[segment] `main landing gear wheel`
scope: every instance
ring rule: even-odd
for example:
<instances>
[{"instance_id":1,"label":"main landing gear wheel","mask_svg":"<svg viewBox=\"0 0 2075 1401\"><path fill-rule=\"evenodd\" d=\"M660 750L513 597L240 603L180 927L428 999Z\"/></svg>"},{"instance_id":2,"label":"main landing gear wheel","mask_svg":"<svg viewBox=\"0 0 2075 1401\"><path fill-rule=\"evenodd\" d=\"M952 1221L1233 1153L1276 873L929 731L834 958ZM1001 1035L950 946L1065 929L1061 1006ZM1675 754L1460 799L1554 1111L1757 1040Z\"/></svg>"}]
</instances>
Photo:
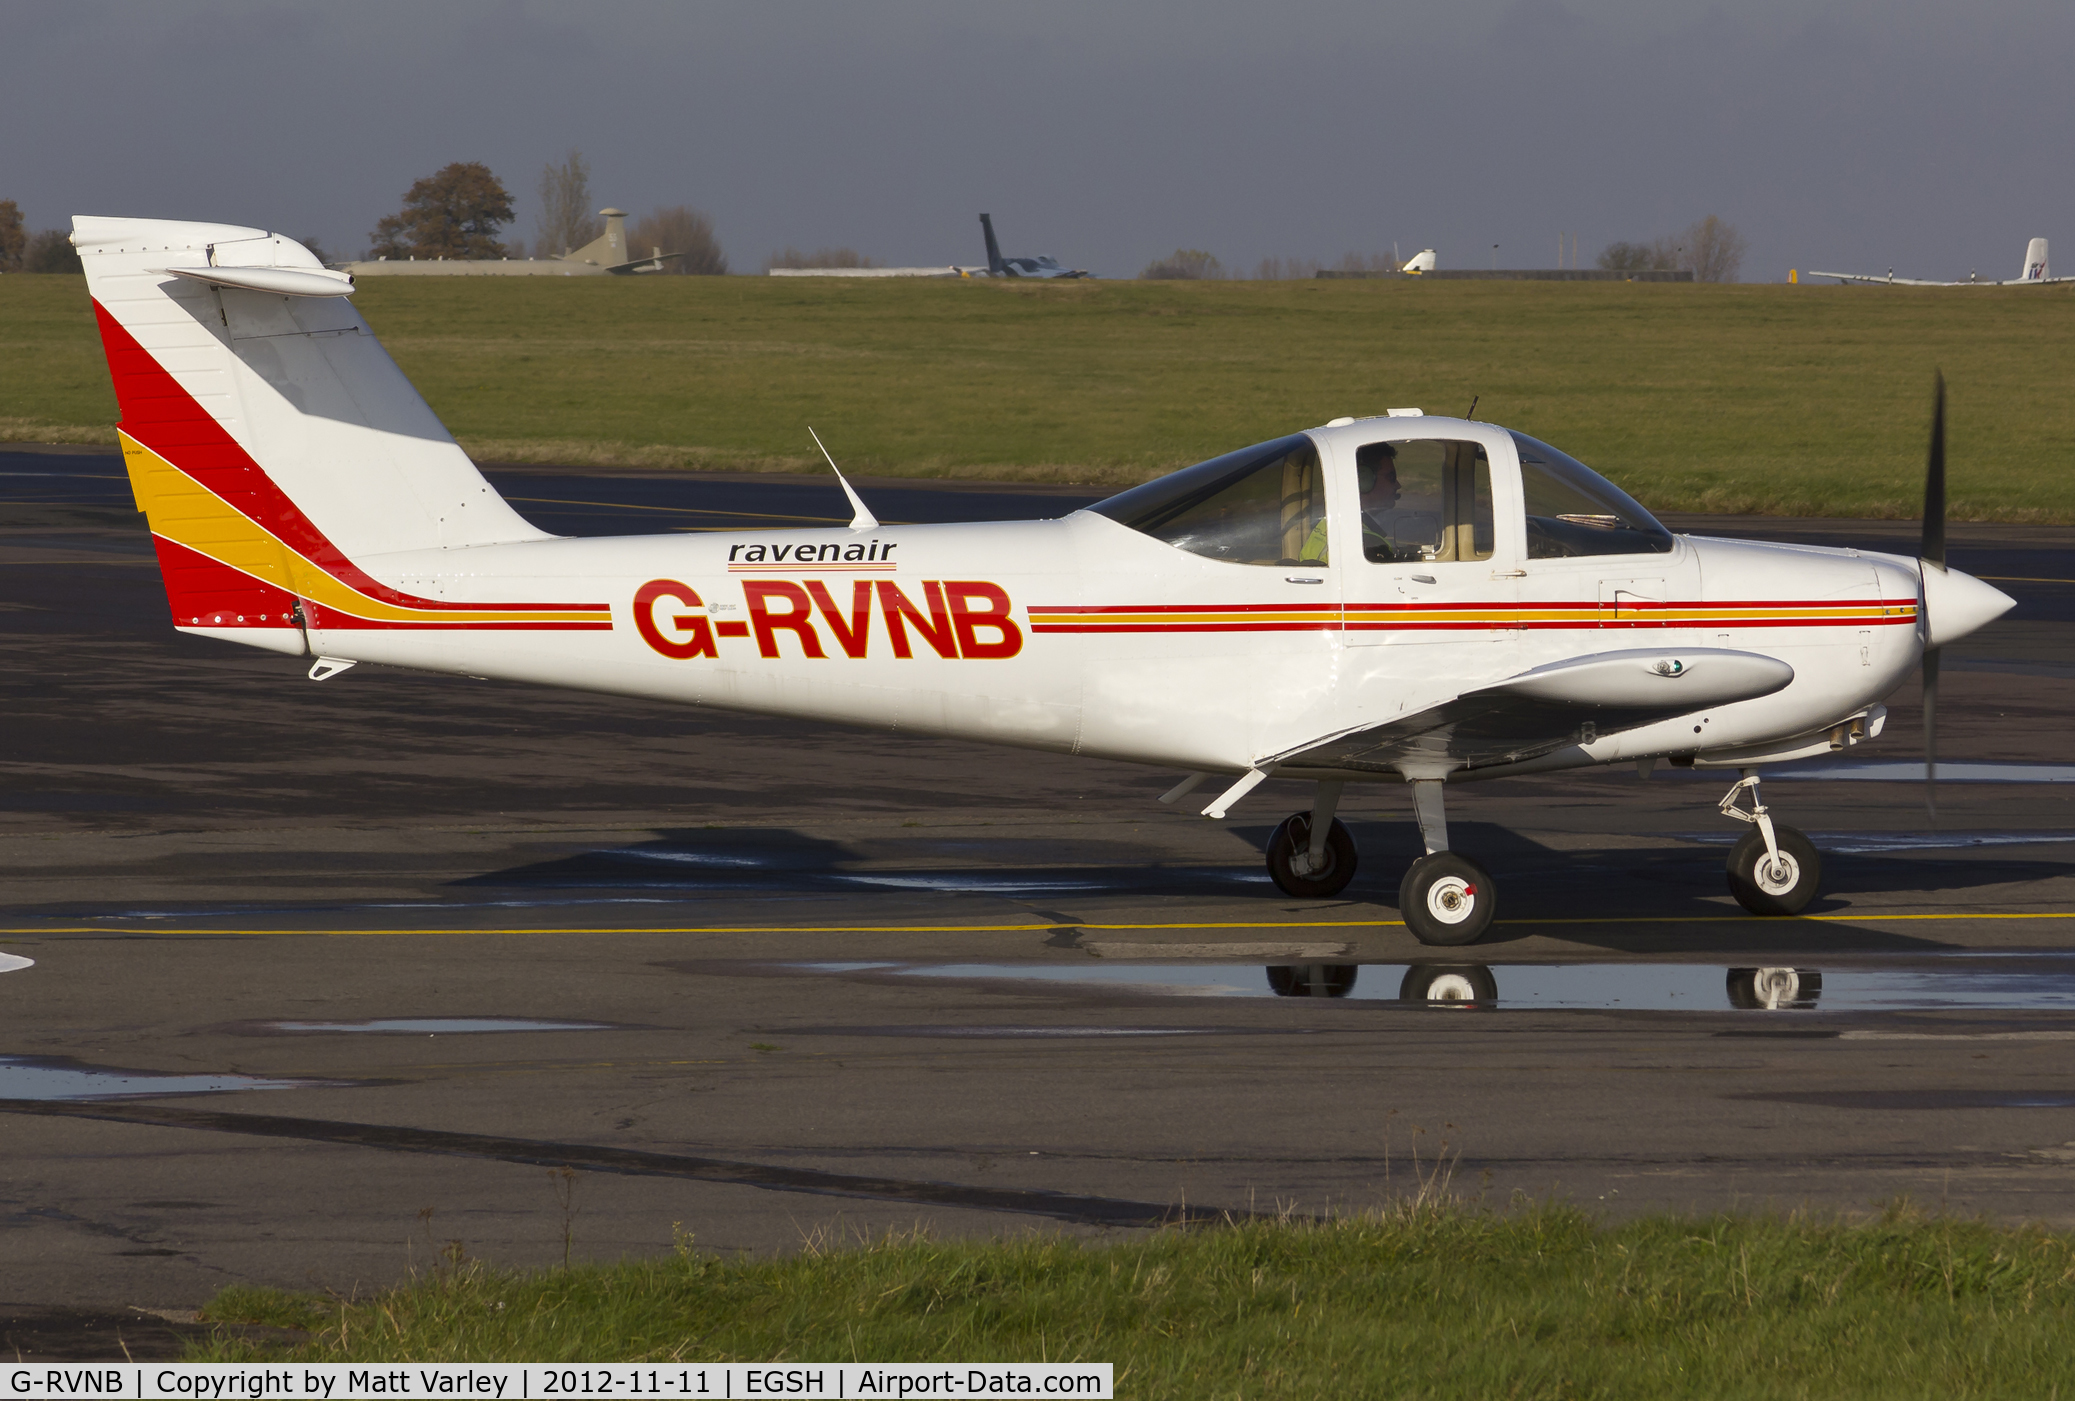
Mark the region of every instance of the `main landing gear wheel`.
<instances>
[{"instance_id":1,"label":"main landing gear wheel","mask_svg":"<svg viewBox=\"0 0 2075 1401\"><path fill-rule=\"evenodd\" d=\"M1265 853L1268 872L1278 888L1288 895L1301 898L1325 898L1339 894L1353 878L1357 865L1357 850L1347 827L1335 818L1328 829L1324 852L1315 866L1309 856L1312 815L1300 812L1285 819L1270 836Z\"/></svg>"},{"instance_id":2,"label":"main landing gear wheel","mask_svg":"<svg viewBox=\"0 0 2075 1401\"><path fill-rule=\"evenodd\" d=\"M1774 832L1779 851L1777 864L1771 860L1761 831L1748 830L1731 851L1727 869L1728 888L1738 903L1751 913L1764 916L1788 916L1800 913L1816 896L1821 877L1821 859L1813 845L1801 831L1775 823Z\"/></svg>"},{"instance_id":3,"label":"main landing gear wheel","mask_svg":"<svg viewBox=\"0 0 2075 1401\"><path fill-rule=\"evenodd\" d=\"M1442 851L1428 854L1413 863L1401 885L1399 903L1402 916L1414 936L1427 945L1456 946L1474 943L1489 928L1495 907L1495 890L1492 878L1477 862L1454 852Z\"/></svg>"}]
</instances>

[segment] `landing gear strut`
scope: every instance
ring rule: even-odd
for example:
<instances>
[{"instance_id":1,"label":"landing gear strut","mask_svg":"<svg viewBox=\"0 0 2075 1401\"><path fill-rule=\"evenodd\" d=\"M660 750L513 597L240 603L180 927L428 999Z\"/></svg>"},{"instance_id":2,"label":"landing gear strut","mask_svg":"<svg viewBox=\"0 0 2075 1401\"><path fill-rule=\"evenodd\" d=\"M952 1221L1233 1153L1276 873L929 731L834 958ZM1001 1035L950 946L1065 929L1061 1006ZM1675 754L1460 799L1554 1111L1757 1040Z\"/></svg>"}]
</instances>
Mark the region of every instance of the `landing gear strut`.
<instances>
[{"instance_id":1,"label":"landing gear strut","mask_svg":"<svg viewBox=\"0 0 2075 1401\"><path fill-rule=\"evenodd\" d=\"M1412 863L1400 887L1399 908L1409 930L1425 945L1458 946L1475 942L1489 928L1495 909L1495 887L1491 875L1475 861L1449 850L1442 781L1417 779L1411 783L1415 808L1427 854Z\"/></svg>"},{"instance_id":2,"label":"landing gear strut","mask_svg":"<svg viewBox=\"0 0 2075 1401\"><path fill-rule=\"evenodd\" d=\"M1275 884L1285 893L1298 898L1326 898L1336 895L1350 883L1357 869L1357 854L1351 832L1333 816L1344 784L1322 781L1316 785L1313 810L1288 817L1272 833L1265 852L1268 871Z\"/></svg>"},{"instance_id":3,"label":"landing gear strut","mask_svg":"<svg viewBox=\"0 0 2075 1401\"><path fill-rule=\"evenodd\" d=\"M1732 849L1727 868L1728 886L1735 900L1751 913L1768 916L1796 915L1816 897L1821 877L1821 858L1808 838L1797 829L1774 823L1759 793L1760 775L1747 768L1719 804L1722 814L1753 825ZM1747 789L1751 796L1751 808L1748 812L1737 804Z\"/></svg>"}]
</instances>

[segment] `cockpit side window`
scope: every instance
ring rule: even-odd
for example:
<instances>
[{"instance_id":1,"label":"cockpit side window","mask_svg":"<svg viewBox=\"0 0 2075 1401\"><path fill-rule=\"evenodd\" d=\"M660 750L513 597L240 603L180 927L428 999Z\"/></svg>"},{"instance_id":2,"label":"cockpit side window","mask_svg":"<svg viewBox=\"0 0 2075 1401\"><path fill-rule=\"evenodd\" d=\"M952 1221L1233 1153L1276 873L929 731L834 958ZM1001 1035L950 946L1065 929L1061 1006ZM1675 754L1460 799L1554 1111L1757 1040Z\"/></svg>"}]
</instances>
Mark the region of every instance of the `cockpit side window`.
<instances>
[{"instance_id":1,"label":"cockpit side window","mask_svg":"<svg viewBox=\"0 0 2075 1401\"><path fill-rule=\"evenodd\" d=\"M1360 491L1364 556L1371 562L1484 560L1492 557L1494 525L1490 464L1482 445L1467 441L1430 439L1366 444L1356 451L1357 478Z\"/></svg>"},{"instance_id":2,"label":"cockpit side window","mask_svg":"<svg viewBox=\"0 0 2075 1401\"><path fill-rule=\"evenodd\" d=\"M1092 510L1185 551L1230 563L1270 565L1329 564L1324 481L1317 452L1309 437L1300 434L1235 452L1177 471L1094 505Z\"/></svg>"},{"instance_id":3,"label":"cockpit side window","mask_svg":"<svg viewBox=\"0 0 2075 1401\"><path fill-rule=\"evenodd\" d=\"M1519 453L1526 515L1527 551L1529 559L1672 552L1675 538L1640 505L1619 488L1578 461L1540 441L1513 432Z\"/></svg>"}]
</instances>

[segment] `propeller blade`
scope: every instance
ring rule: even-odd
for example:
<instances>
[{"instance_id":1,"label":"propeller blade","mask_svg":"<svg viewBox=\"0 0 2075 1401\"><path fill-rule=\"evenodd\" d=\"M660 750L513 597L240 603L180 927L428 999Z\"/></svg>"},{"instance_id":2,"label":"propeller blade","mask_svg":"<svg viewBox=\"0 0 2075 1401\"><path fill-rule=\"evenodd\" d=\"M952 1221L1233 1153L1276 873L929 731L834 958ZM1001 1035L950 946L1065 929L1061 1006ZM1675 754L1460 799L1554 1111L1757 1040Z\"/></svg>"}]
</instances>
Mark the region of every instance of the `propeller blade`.
<instances>
[{"instance_id":1,"label":"propeller blade","mask_svg":"<svg viewBox=\"0 0 2075 1401\"><path fill-rule=\"evenodd\" d=\"M1926 469L1920 569L1935 568L1943 572L1946 566L1945 385L1941 370L1935 378L1934 413ZM1936 743L1936 720L1940 649L1929 644L1932 636L1928 614L1930 591L1928 576L1924 581L1919 612L1919 624L1926 644L1922 659L1922 694L1926 783L1925 796L1927 814L1935 823Z\"/></svg>"},{"instance_id":2,"label":"propeller blade","mask_svg":"<svg viewBox=\"0 0 2075 1401\"><path fill-rule=\"evenodd\" d=\"M1940 652L1939 648L1926 648L1922 660L1922 698L1926 784L1925 795L1927 814L1935 823L1936 815L1935 794L1937 749L1936 744L1936 719Z\"/></svg>"},{"instance_id":3,"label":"propeller blade","mask_svg":"<svg viewBox=\"0 0 2075 1401\"><path fill-rule=\"evenodd\" d=\"M1946 567L1945 384L1941 371L1936 378L1934 413L1926 474L1921 559L1941 569Z\"/></svg>"}]
</instances>

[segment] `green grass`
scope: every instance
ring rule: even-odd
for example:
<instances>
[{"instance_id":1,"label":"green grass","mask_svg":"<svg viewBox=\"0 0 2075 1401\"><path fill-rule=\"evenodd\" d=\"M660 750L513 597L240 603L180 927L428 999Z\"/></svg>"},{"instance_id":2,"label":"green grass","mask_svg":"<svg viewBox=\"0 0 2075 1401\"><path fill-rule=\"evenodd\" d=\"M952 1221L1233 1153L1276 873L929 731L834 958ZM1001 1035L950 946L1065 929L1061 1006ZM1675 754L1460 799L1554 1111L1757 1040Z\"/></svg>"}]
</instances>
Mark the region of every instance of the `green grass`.
<instances>
[{"instance_id":1,"label":"green grass","mask_svg":"<svg viewBox=\"0 0 2075 1401\"><path fill-rule=\"evenodd\" d=\"M2075 1375L2075 1238L2036 1229L2007 1229L1896 1210L1861 1225L1804 1217L1652 1218L1609 1228L1566 1206L1525 1206L1500 1214L1431 1203L1325 1225L1257 1223L1099 1245L1037 1236L994 1243L902 1238L863 1248L807 1251L785 1259L725 1263L681 1245L675 1257L523 1275L454 1260L406 1287L356 1302L238 1288L216 1298L206 1318L315 1329L310 1343L283 1353L225 1340L199 1354L224 1360L437 1361L1082 1361L1115 1363L1117 1395L1134 1398L1379 1396L1484 1397L1854 1397L2049 1396Z\"/></svg>"},{"instance_id":2,"label":"green grass","mask_svg":"<svg viewBox=\"0 0 2075 1401\"><path fill-rule=\"evenodd\" d=\"M1365 282L1009 284L740 278L365 280L356 300L398 361L469 450L484 458L740 469L813 467L810 422L847 467L863 473L1127 482L1295 427L1406 404L1458 415L1478 396L1478 415L1546 438L1603 469L1656 508L1907 517L1917 511L1933 368L1951 379L1952 504L1958 518L2075 520L2075 297L2059 289L1876 289L1836 287ZM105 437L114 414L80 278L0 277L0 438Z\"/></svg>"}]
</instances>

